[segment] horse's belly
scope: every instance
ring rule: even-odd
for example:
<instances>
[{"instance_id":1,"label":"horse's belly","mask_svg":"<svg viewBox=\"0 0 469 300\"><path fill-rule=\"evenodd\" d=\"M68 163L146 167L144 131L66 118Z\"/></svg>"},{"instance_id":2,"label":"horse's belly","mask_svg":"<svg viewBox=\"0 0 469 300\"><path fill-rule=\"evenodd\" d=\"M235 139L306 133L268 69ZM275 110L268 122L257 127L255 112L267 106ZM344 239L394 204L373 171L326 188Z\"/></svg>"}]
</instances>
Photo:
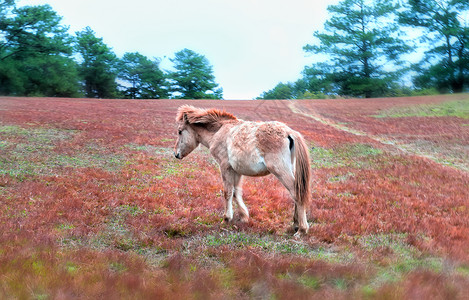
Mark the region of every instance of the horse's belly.
<instances>
[{"instance_id":1,"label":"horse's belly","mask_svg":"<svg viewBox=\"0 0 469 300\"><path fill-rule=\"evenodd\" d=\"M263 176L269 174L263 157L257 147L258 142L256 136L256 132L259 126L259 123L253 122L245 122L230 129L230 134L227 140L227 149L229 162L232 168L239 174L250 176Z\"/></svg>"},{"instance_id":2,"label":"horse's belly","mask_svg":"<svg viewBox=\"0 0 469 300\"><path fill-rule=\"evenodd\" d=\"M236 153L229 153L229 160L230 164L234 171L240 174L250 176L263 176L269 174L269 172L265 164L264 158L257 153L247 153L244 151L240 151Z\"/></svg>"}]
</instances>

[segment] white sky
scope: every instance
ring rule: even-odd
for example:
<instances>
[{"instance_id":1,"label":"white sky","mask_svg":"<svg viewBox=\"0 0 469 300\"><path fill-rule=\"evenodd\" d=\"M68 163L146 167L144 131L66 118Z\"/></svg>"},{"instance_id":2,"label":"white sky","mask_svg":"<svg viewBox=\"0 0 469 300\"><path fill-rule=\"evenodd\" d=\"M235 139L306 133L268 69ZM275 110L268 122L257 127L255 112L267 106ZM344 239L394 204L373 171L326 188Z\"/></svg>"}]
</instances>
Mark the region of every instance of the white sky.
<instances>
[{"instance_id":1,"label":"white sky","mask_svg":"<svg viewBox=\"0 0 469 300\"><path fill-rule=\"evenodd\" d=\"M138 0L73 0L19 0L17 6L49 4L63 19L63 24L69 26L72 34L88 26L120 57L126 52L138 52L150 58L156 57L163 59L161 67L167 70L171 65L168 59L174 57L175 52L187 48L205 56L213 67L216 81L223 89L224 99L253 99L263 92L271 89L279 82L294 81L300 78L302 69L314 62L314 58L307 56L301 47L313 42L313 32L322 29L327 17L327 6L337 4L340 0L165 0L148 1Z\"/></svg>"}]
</instances>

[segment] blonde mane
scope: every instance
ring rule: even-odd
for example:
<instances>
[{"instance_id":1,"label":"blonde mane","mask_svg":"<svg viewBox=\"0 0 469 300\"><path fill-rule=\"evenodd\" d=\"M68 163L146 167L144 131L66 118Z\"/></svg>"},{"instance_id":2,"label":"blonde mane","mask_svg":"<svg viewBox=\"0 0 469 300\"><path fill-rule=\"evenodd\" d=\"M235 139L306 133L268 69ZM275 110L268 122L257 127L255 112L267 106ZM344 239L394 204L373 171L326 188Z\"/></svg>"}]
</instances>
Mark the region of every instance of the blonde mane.
<instances>
[{"instance_id":1,"label":"blonde mane","mask_svg":"<svg viewBox=\"0 0 469 300\"><path fill-rule=\"evenodd\" d=\"M176 120L178 122L185 120L190 124L211 124L218 123L225 120L238 120L235 116L228 112L213 108L209 109L202 109L189 105L184 105L178 108Z\"/></svg>"}]
</instances>

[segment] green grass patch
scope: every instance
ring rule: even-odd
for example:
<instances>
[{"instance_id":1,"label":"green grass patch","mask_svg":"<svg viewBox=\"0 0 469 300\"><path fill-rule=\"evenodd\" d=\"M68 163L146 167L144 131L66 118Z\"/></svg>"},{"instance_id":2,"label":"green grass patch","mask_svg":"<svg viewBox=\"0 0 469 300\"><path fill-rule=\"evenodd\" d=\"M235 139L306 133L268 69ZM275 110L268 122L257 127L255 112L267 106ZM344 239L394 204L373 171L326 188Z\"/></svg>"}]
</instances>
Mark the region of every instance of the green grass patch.
<instances>
[{"instance_id":1,"label":"green grass patch","mask_svg":"<svg viewBox=\"0 0 469 300\"><path fill-rule=\"evenodd\" d=\"M128 149L132 151L143 152L144 152L153 156L167 155L171 155L173 154L173 150L171 148L158 146L148 145L142 145L131 143L132 144L127 144L123 146L124 149Z\"/></svg>"},{"instance_id":2,"label":"green grass patch","mask_svg":"<svg viewBox=\"0 0 469 300\"><path fill-rule=\"evenodd\" d=\"M369 289L378 288L386 284L395 283L400 281L409 273L416 270L428 270L433 272L440 273L443 269L443 259L441 258L425 255L419 250L406 242L407 234L377 234L362 237L358 239L358 243L365 251L369 253L371 260L384 258L387 262L386 264L379 263L376 265L377 269L377 273L369 284ZM381 250L382 253L384 249L384 254L376 256Z\"/></svg>"},{"instance_id":3,"label":"green grass patch","mask_svg":"<svg viewBox=\"0 0 469 300\"><path fill-rule=\"evenodd\" d=\"M14 125L1 125L0 128L0 134L13 135L24 135L28 134L28 130L25 129L21 127Z\"/></svg>"},{"instance_id":4,"label":"green grass patch","mask_svg":"<svg viewBox=\"0 0 469 300\"><path fill-rule=\"evenodd\" d=\"M229 233L227 234L223 233L211 235L204 237L202 243L211 247L218 247L223 245L227 245L234 248L243 248L248 247L259 248L269 252L291 253L305 255L309 253L310 249L305 245L301 244L291 243L286 240L276 241L274 237L266 235L262 236L240 232L235 233Z\"/></svg>"},{"instance_id":5,"label":"green grass patch","mask_svg":"<svg viewBox=\"0 0 469 300\"><path fill-rule=\"evenodd\" d=\"M176 141L172 138L163 138L162 137L161 142L173 142Z\"/></svg>"},{"instance_id":6,"label":"green grass patch","mask_svg":"<svg viewBox=\"0 0 469 300\"><path fill-rule=\"evenodd\" d=\"M458 266L455 271L459 274L461 274L463 276L469 277L469 265L460 265L462 266Z\"/></svg>"},{"instance_id":7,"label":"green grass patch","mask_svg":"<svg viewBox=\"0 0 469 300\"><path fill-rule=\"evenodd\" d=\"M126 159L123 154L111 154L103 152L93 153L81 153L77 151L74 155L69 155L59 154L52 151L45 151L46 148L38 150L37 146L20 144L6 155L0 158L0 174L5 174L22 180L28 177L32 177L40 175L50 175L57 174L61 168L100 168L109 171L115 171L122 167Z\"/></svg>"},{"instance_id":8,"label":"green grass patch","mask_svg":"<svg viewBox=\"0 0 469 300\"><path fill-rule=\"evenodd\" d=\"M321 284L321 280L318 278L314 276L302 275L298 280L301 284L309 288L317 290L320 286Z\"/></svg>"},{"instance_id":9,"label":"green grass patch","mask_svg":"<svg viewBox=\"0 0 469 300\"><path fill-rule=\"evenodd\" d=\"M25 128L15 125L0 125L0 135L7 138L12 137L22 137L27 139L30 143L48 144L73 137L78 131L74 130L63 129L55 128Z\"/></svg>"},{"instance_id":10,"label":"green grass patch","mask_svg":"<svg viewBox=\"0 0 469 300\"><path fill-rule=\"evenodd\" d=\"M0 150L2 150L8 148L11 144L7 141L0 141Z\"/></svg>"},{"instance_id":11,"label":"green grass patch","mask_svg":"<svg viewBox=\"0 0 469 300\"><path fill-rule=\"evenodd\" d=\"M421 139L417 139L405 144L403 142L399 147L409 152L429 158L440 164L464 170L465 172L469 171L469 152L466 150L467 146L463 142L456 140L443 143Z\"/></svg>"},{"instance_id":12,"label":"green grass patch","mask_svg":"<svg viewBox=\"0 0 469 300\"><path fill-rule=\"evenodd\" d=\"M120 209L127 212L132 216L136 216L144 213L145 211L139 207L135 205L124 205L120 206Z\"/></svg>"},{"instance_id":13,"label":"green grass patch","mask_svg":"<svg viewBox=\"0 0 469 300\"><path fill-rule=\"evenodd\" d=\"M317 168L333 168L344 167L363 168L369 166L369 158L382 154L383 151L368 144L345 144L330 148L315 147L310 150L310 154L312 162L312 167Z\"/></svg>"},{"instance_id":14,"label":"green grass patch","mask_svg":"<svg viewBox=\"0 0 469 300\"><path fill-rule=\"evenodd\" d=\"M65 269L69 275L73 275L77 274L78 270L79 270L79 266L73 262L69 261L65 264Z\"/></svg>"},{"instance_id":15,"label":"green grass patch","mask_svg":"<svg viewBox=\"0 0 469 300\"><path fill-rule=\"evenodd\" d=\"M72 224L66 223L61 223L56 226L56 229L60 231L65 231L72 230L76 227Z\"/></svg>"},{"instance_id":16,"label":"green grass patch","mask_svg":"<svg viewBox=\"0 0 469 300\"><path fill-rule=\"evenodd\" d=\"M200 165L197 161L193 160L184 160L186 161L177 160L173 157L166 158L160 159L163 167L162 173L158 175L163 178L168 177L180 177L193 178L199 173L201 169Z\"/></svg>"},{"instance_id":17,"label":"green grass patch","mask_svg":"<svg viewBox=\"0 0 469 300\"><path fill-rule=\"evenodd\" d=\"M439 104L433 105L420 105L401 107L396 107L383 111L379 114L373 117L380 118L392 118L415 117L457 117L467 119L469 119L469 99L463 99L465 100L450 101Z\"/></svg>"},{"instance_id":18,"label":"green grass patch","mask_svg":"<svg viewBox=\"0 0 469 300\"><path fill-rule=\"evenodd\" d=\"M128 227L125 221L128 214L132 214L134 211L134 209L127 205L123 205L116 208L106 224L104 229L100 231L100 232L96 237L92 239L91 244L99 249L108 248L114 248L122 251L137 250L139 246L131 231Z\"/></svg>"},{"instance_id":19,"label":"green grass patch","mask_svg":"<svg viewBox=\"0 0 469 300\"><path fill-rule=\"evenodd\" d=\"M109 171L116 171L121 168L126 160L125 155L121 154L106 153L106 151L98 151L100 152L88 153L77 153L73 156L63 155L57 155L50 157L47 163L50 165L58 167L64 167L81 168L85 167L96 168L100 168Z\"/></svg>"},{"instance_id":20,"label":"green grass patch","mask_svg":"<svg viewBox=\"0 0 469 300\"><path fill-rule=\"evenodd\" d=\"M328 182L333 183L337 183L344 182L351 178L355 176L355 174L350 172L345 173L347 174L342 174L334 175L328 178Z\"/></svg>"},{"instance_id":21,"label":"green grass patch","mask_svg":"<svg viewBox=\"0 0 469 300\"><path fill-rule=\"evenodd\" d=\"M159 180L169 177L184 177L193 178L201 169L200 163L193 159L194 157L201 156L216 167L218 167L214 159L206 148L199 146L187 158L182 161L175 158L172 148L149 145L128 144L123 147L132 151L143 152L144 154L157 159L157 163L162 167L162 171L154 177Z\"/></svg>"},{"instance_id":22,"label":"green grass patch","mask_svg":"<svg viewBox=\"0 0 469 300\"><path fill-rule=\"evenodd\" d=\"M345 263L353 260L353 254L347 253L340 254L324 247L313 247L292 238L287 238L271 235L263 235L240 232L223 232L200 236L196 236L186 241L185 249L192 249L201 246L204 248L209 247L213 247L228 246L234 249L255 248L267 253L284 254L297 255L310 258L322 260L333 263Z\"/></svg>"},{"instance_id":23,"label":"green grass patch","mask_svg":"<svg viewBox=\"0 0 469 300\"><path fill-rule=\"evenodd\" d=\"M109 153L106 148L96 143L91 142L83 146L79 146L75 149L71 149L67 154L60 153L55 150L58 144L72 139L79 131L53 128L24 128L14 125L2 125L0 128L0 137L2 140L0 143L0 174L5 174L23 180L27 177L32 177L44 175L53 175L58 173L60 169L65 167L78 168L88 167L95 168L101 168L110 171L114 171L119 169L123 165L126 158L124 154L113 153Z\"/></svg>"}]
</instances>

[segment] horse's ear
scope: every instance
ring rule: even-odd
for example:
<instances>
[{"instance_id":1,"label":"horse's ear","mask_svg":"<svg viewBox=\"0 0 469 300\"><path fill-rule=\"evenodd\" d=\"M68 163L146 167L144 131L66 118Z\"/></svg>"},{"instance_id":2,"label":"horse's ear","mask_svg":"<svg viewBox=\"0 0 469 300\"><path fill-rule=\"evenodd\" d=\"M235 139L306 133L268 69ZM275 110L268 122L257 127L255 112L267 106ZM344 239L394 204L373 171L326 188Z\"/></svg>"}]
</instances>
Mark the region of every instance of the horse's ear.
<instances>
[{"instance_id":1,"label":"horse's ear","mask_svg":"<svg viewBox=\"0 0 469 300\"><path fill-rule=\"evenodd\" d=\"M185 105L178 107L178 109L176 118L176 122L183 122L187 124L189 124L189 118L192 118L192 114L194 113L195 109L193 106Z\"/></svg>"}]
</instances>

